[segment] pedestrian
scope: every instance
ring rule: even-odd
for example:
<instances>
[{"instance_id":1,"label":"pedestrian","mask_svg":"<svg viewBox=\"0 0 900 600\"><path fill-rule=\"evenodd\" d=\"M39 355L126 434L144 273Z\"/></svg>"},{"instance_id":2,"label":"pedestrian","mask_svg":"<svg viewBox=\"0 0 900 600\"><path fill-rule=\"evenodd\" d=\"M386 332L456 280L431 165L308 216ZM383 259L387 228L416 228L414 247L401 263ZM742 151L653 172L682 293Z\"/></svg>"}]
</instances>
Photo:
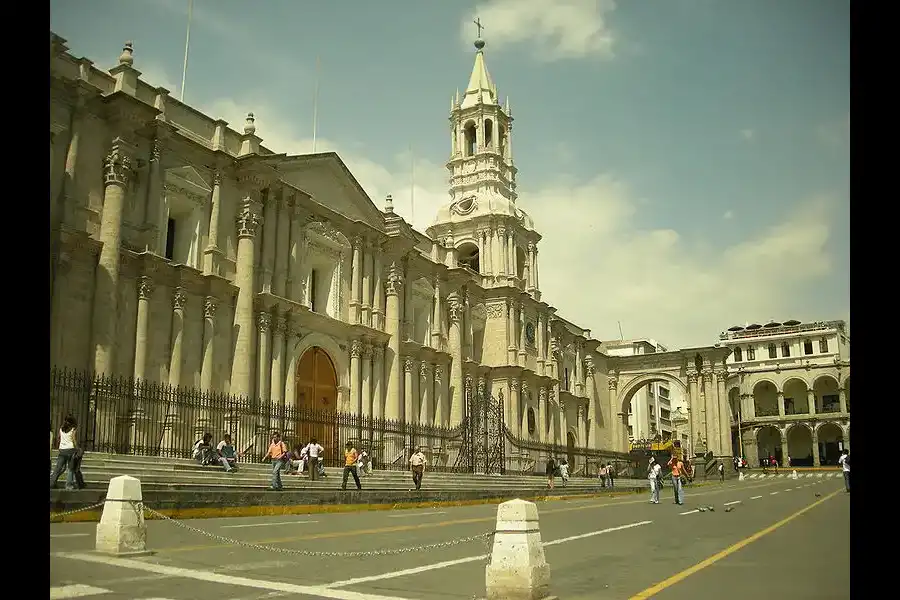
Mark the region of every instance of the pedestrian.
<instances>
[{"instance_id":1,"label":"pedestrian","mask_svg":"<svg viewBox=\"0 0 900 600\"><path fill-rule=\"evenodd\" d=\"M372 474L369 465L370 465L370 460L367 452L364 448L360 453L357 463L358 465L358 470L360 477Z\"/></svg>"},{"instance_id":2,"label":"pedestrian","mask_svg":"<svg viewBox=\"0 0 900 600\"><path fill-rule=\"evenodd\" d=\"M223 437L223 440L218 443L216 450L219 460L225 469L225 472L230 473L237 470L236 461L238 457L230 434L226 433Z\"/></svg>"},{"instance_id":3,"label":"pedestrian","mask_svg":"<svg viewBox=\"0 0 900 600\"><path fill-rule=\"evenodd\" d=\"M547 488L552 490L554 487L554 481L555 473L557 466L555 458L551 455L548 459L546 465L546 472L548 479Z\"/></svg>"},{"instance_id":4,"label":"pedestrian","mask_svg":"<svg viewBox=\"0 0 900 600\"><path fill-rule=\"evenodd\" d=\"M850 491L850 457L849 450L845 448L842 452L841 456L839 457L838 461L842 468L842 472L844 480L845 486L845 490L848 494Z\"/></svg>"},{"instance_id":5,"label":"pedestrian","mask_svg":"<svg viewBox=\"0 0 900 600\"><path fill-rule=\"evenodd\" d=\"M361 490L361 485L358 472L357 462L359 455L352 443L348 441L346 444L345 455L345 464L343 472L342 486L342 490L346 490L348 475L352 475L358 490Z\"/></svg>"},{"instance_id":6,"label":"pedestrian","mask_svg":"<svg viewBox=\"0 0 900 600\"><path fill-rule=\"evenodd\" d=\"M314 481L317 480L320 474L319 469L319 460L320 454L324 452L324 448L320 445L318 443L316 438L312 438L306 448L308 458L309 478Z\"/></svg>"},{"instance_id":7,"label":"pedestrian","mask_svg":"<svg viewBox=\"0 0 900 600\"><path fill-rule=\"evenodd\" d=\"M650 503L659 504L659 498L661 470L661 466L651 456L648 472L648 478L651 490L651 496Z\"/></svg>"},{"instance_id":8,"label":"pedestrian","mask_svg":"<svg viewBox=\"0 0 900 600\"><path fill-rule=\"evenodd\" d=\"M423 477L427 461L421 447L417 447L416 452L411 455L409 462L412 473L413 480L416 490L420 490Z\"/></svg>"},{"instance_id":9,"label":"pedestrian","mask_svg":"<svg viewBox=\"0 0 900 600\"><path fill-rule=\"evenodd\" d=\"M559 466L561 478L562 478L563 486L566 487L569 479L568 467L567 458L562 458L560 462L560 466Z\"/></svg>"},{"instance_id":10,"label":"pedestrian","mask_svg":"<svg viewBox=\"0 0 900 600\"><path fill-rule=\"evenodd\" d=\"M725 478L725 472L724 463L720 463L718 466L718 472L720 480L720 482L724 482Z\"/></svg>"},{"instance_id":11,"label":"pedestrian","mask_svg":"<svg viewBox=\"0 0 900 600\"><path fill-rule=\"evenodd\" d=\"M598 471L598 478L600 482L602 488L606 487L607 470L606 466L601 462Z\"/></svg>"},{"instance_id":12,"label":"pedestrian","mask_svg":"<svg viewBox=\"0 0 900 600\"><path fill-rule=\"evenodd\" d=\"M64 470L67 470L65 489L70 490L76 489L75 474L75 469L73 464L76 452L76 431L77 423L75 419L72 415L67 415L60 430L58 435L59 443L56 464L50 476L50 489L54 488L58 479Z\"/></svg>"},{"instance_id":13,"label":"pedestrian","mask_svg":"<svg viewBox=\"0 0 900 600\"><path fill-rule=\"evenodd\" d=\"M673 455L666 465L672 468L672 477L675 500L675 504L681 505L684 503L683 482L682 478L685 474L685 467L681 458L677 455Z\"/></svg>"},{"instance_id":14,"label":"pedestrian","mask_svg":"<svg viewBox=\"0 0 900 600\"><path fill-rule=\"evenodd\" d=\"M281 479L281 471L284 465L284 461L288 455L288 448L282 440L279 432L274 432L266 458L270 460L272 465L271 480L271 488L274 492L283 490L283 485Z\"/></svg>"},{"instance_id":15,"label":"pedestrian","mask_svg":"<svg viewBox=\"0 0 900 600\"><path fill-rule=\"evenodd\" d=\"M201 439L195 442L192 451L192 457L201 465L206 466L218 462L218 458L211 445L212 434L208 432L205 432Z\"/></svg>"},{"instance_id":16,"label":"pedestrian","mask_svg":"<svg viewBox=\"0 0 900 600\"><path fill-rule=\"evenodd\" d=\"M614 489L615 471L615 467L614 463L608 463L607 468L608 466L607 474L609 487Z\"/></svg>"}]
</instances>

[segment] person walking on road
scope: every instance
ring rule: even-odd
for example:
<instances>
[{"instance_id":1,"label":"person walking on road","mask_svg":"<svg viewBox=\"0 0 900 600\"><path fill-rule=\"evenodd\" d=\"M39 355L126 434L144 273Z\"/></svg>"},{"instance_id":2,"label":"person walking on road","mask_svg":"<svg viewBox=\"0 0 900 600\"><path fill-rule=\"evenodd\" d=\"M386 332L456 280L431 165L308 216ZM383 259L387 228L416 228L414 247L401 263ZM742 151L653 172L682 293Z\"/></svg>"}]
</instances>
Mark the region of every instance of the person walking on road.
<instances>
[{"instance_id":1,"label":"person walking on road","mask_svg":"<svg viewBox=\"0 0 900 600\"><path fill-rule=\"evenodd\" d=\"M272 467L271 480L271 488L274 492L283 490L283 485L281 479L281 471L284 466L284 461L288 454L288 448L282 440L279 432L275 432L272 439L266 458L270 459Z\"/></svg>"},{"instance_id":2,"label":"person walking on road","mask_svg":"<svg viewBox=\"0 0 900 600\"><path fill-rule=\"evenodd\" d=\"M547 488L551 490L554 489L554 481L555 473L557 466L555 458L551 455L548 459L546 465L546 474L548 478Z\"/></svg>"},{"instance_id":3,"label":"person walking on road","mask_svg":"<svg viewBox=\"0 0 900 600\"><path fill-rule=\"evenodd\" d=\"M411 455L409 462L411 468L414 485L416 490L420 490L423 477L427 461L421 447L417 447L416 452Z\"/></svg>"},{"instance_id":4,"label":"person walking on road","mask_svg":"<svg viewBox=\"0 0 900 600\"><path fill-rule=\"evenodd\" d=\"M650 503L659 504L660 479L661 467L651 456L648 472L648 479L650 484L651 494Z\"/></svg>"},{"instance_id":5,"label":"person walking on road","mask_svg":"<svg viewBox=\"0 0 900 600\"><path fill-rule=\"evenodd\" d=\"M566 487L569 479L568 467L568 463L566 458L562 458L560 462L560 467L559 465L561 479L562 477L563 486Z\"/></svg>"},{"instance_id":6,"label":"person walking on road","mask_svg":"<svg viewBox=\"0 0 900 600\"><path fill-rule=\"evenodd\" d=\"M681 505L684 503L683 480L682 478L685 474L685 466L680 456L674 455L666 465L672 468L671 476L672 474L673 487L675 499L675 504Z\"/></svg>"},{"instance_id":7,"label":"person walking on road","mask_svg":"<svg viewBox=\"0 0 900 600\"><path fill-rule=\"evenodd\" d=\"M614 488L615 472L615 467L614 463L607 463L607 474L608 484L610 489Z\"/></svg>"},{"instance_id":8,"label":"person walking on road","mask_svg":"<svg viewBox=\"0 0 900 600\"><path fill-rule=\"evenodd\" d=\"M845 486L845 490L848 494L850 491L850 457L849 450L845 448L842 452L841 456L839 457L838 461L842 468L842 472L844 480Z\"/></svg>"},{"instance_id":9,"label":"person walking on road","mask_svg":"<svg viewBox=\"0 0 900 600\"><path fill-rule=\"evenodd\" d=\"M318 443L316 438L312 438L306 448L308 459L309 476L312 481L318 480L319 475L319 460L320 454L324 452L324 448L320 445Z\"/></svg>"},{"instance_id":10,"label":"person walking on road","mask_svg":"<svg viewBox=\"0 0 900 600\"><path fill-rule=\"evenodd\" d=\"M342 486L342 490L346 490L347 485L348 475L352 475L358 490L361 490L361 485L358 473L357 461L359 456L357 450L354 448L352 443L348 441L346 444L345 457L345 464L343 472Z\"/></svg>"},{"instance_id":11,"label":"person walking on road","mask_svg":"<svg viewBox=\"0 0 900 600\"><path fill-rule=\"evenodd\" d=\"M607 467L601 462L598 471L598 478L600 482L602 488L606 488L607 474Z\"/></svg>"},{"instance_id":12,"label":"person walking on road","mask_svg":"<svg viewBox=\"0 0 900 600\"><path fill-rule=\"evenodd\" d=\"M725 476L724 463L720 463L718 467L718 472L720 480L720 482L724 482L725 480Z\"/></svg>"},{"instance_id":13,"label":"person walking on road","mask_svg":"<svg viewBox=\"0 0 900 600\"><path fill-rule=\"evenodd\" d=\"M76 428L77 424L75 418L71 415L67 415L62 426L59 431L59 451L57 455L56 465L50 477L50 489L54 488L60 476L64 470L67 470L65 489L70 490L76 489L75 472L75 467L74 463L76 452Z\"/></svg>"}]
</instances>

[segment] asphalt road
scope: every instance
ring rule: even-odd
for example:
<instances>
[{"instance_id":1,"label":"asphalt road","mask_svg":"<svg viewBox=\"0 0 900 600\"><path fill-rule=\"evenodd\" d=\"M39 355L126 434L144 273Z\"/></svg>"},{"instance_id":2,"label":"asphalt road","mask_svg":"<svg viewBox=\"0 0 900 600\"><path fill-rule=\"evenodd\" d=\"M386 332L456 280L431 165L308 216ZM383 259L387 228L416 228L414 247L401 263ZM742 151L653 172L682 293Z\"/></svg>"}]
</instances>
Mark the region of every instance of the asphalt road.
<instances>
[{"instance_id":1,"label":"asphalt road","mask_svg":"<svg viewBox=\"0 0 900 600\"><path fill-rule=\"evenodd\" d=\"M488 538L399 554L378 554L388 550L437 544L493 531L496 505L467 507L186 521L186 525L226 538L296 551L333 552L335 556L308 556L240 546L159 521L148 521L148 547L156 553L144 558L112 559L93 554L94 523L51 524L50 554L51 598L187 600L209 596L222 600L244 600L283 597L317 599L378 600L397 599L441 600L481 598L485 592L485 555L490 552ZM685 506L673 505L670 487L664 488L661 505L648 504L648 495L538 503L541 533L552 575L551 591L562 600L659 598L665 600L850 598L849 497L838 478L789 480L780 478L688 489ZM377 553L366 557L340 556L358 550ZM691 512L704 505L714 505L715 512Z\"/></svg>"}]
</instances>

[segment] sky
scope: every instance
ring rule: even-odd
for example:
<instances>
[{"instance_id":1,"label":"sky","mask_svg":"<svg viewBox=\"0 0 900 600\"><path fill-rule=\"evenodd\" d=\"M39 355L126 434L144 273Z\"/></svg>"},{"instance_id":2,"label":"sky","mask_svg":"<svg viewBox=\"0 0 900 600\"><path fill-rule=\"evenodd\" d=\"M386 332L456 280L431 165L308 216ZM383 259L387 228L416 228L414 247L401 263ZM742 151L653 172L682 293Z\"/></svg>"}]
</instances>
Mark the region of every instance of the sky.
<instances>
[{"instance_id":1,"label":"sky","mask_svg":"<svg viewBox=\"0 0 900 600\"><path fill-rule=\"evenodd\" d=\"M772 321L849 319L849 267L850 0L666 0L481 0L383 0L368 2L194 0L184 102L241 130L247 111L256 115L257 134L271 151L298 154L311 152L318 72L317 151L337 151L378 207L392 193L396 211L423 232L448 200L449 106L457 88L465 89L474 62L475 16L484 24L485 61L502 99L509 97L515 122L513 140L520 207L532 216L539 234L541 299L601 340L650 338L672 348L709 345L730 325ZM51 0L51 30L66 39L72 54L92 59L100 69L115 66L125 40L134 41L134 64L143 79L180 97L189 0Z\"/></svg>"}]
</instances>

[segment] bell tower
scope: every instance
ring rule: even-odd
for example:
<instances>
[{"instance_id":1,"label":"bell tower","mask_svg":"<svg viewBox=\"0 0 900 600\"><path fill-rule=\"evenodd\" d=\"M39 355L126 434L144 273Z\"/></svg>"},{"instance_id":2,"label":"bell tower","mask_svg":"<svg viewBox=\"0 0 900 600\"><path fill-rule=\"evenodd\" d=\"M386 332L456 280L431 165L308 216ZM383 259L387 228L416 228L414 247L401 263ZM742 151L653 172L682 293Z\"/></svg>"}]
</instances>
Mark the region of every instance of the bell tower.
<instances>
[{"instance_id":1,"label":"bell tower","mask_svg":"<svg viewBox=\"0 0 900 600\"><path fill-rule=\"evenodd\" d=\"M465 94L461 98L458 89L451 101L450 120L451 130L451 154L447 166L450 173L450 193L452 202L460 202L470 197L477 196L481 202L491 204L490 197L500 197L514 204L516 199L515 184L516 169L513 163L511 137L512 118L507 99L505 108L500 104L496 87L488 72L484 57L485 42L479 37L474 44L476 51L474 65Z\"/></svg>"}]
</instances>

